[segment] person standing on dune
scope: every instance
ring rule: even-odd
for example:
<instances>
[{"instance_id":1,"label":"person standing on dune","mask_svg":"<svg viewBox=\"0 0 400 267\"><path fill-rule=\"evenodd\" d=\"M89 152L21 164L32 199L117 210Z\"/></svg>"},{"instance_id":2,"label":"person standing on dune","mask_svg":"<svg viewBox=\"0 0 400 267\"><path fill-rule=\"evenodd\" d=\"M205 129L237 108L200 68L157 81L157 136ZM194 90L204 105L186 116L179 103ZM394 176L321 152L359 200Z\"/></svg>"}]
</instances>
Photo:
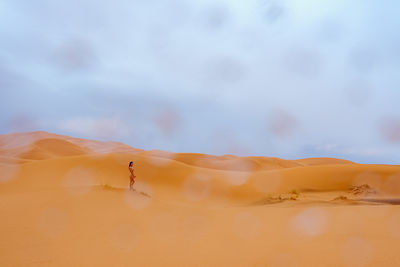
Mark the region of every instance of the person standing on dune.
<instances>
[{"instance_id":1,"label":"person standing on dune","mask_svg":"<svg viewBox=\"0 0 400 267\"><path fill-rule=\"evenodd\" d=\"M135 180L134 180L136 177L134 173L133 163L131 160L129 164L130 178L130 190L133 190L133 185L135 182Z\"/></svg>"}]
</instances>

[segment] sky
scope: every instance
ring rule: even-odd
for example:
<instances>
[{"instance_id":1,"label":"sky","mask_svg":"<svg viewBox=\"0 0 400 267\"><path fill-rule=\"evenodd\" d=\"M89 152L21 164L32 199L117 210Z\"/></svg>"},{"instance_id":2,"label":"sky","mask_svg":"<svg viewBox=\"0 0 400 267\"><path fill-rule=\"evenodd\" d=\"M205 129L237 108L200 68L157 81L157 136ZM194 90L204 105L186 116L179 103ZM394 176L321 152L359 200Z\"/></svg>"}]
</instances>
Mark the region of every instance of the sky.
<instances>
[{"instance_id":1,"label":"sky","mask_svg":"<svg viewBox=\"0 0 400 267\"><path fill-rule=\"evenodd\" d=\"M362 163L400 164L400 51L400 17L400 2L396 0L211 0L78 0L0 0L0 133L42 130L60 134L93 139L120 141L137 148L200 153L268 156L289 159L316 157L339 157Z\"/></svg>"}]
</instances>

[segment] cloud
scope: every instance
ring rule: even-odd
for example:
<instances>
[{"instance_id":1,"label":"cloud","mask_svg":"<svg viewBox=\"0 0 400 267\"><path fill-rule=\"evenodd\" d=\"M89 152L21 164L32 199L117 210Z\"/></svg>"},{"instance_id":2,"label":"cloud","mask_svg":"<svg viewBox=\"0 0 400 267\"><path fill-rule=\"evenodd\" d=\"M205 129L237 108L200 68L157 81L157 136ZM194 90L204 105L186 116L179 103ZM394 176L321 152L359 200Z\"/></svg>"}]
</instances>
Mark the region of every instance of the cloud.
<instances>
[{"instance_id":1,"label":"cloud","mask_svg":"<svg viewBox=\"0 0 400 267\"><path fill-rule=\"evenodd\" d=\"M326 155L335 157L336 156L343 157L347 159L365 157L378 157L386 155L385 149L381 147L371 146L363 146L363 147L352 145L347 146L342 144L332 143L326 143L324 144L318 144L312 147L308 150L312 151L318 155Z\"/></svg>"},{"instance_id":2,"label":"cloud","mask_svg":"<svg viewBox=\"0 0 400 267\"><path fill-rule=\"evenodd\" d=\"M398 144L400 143L400 117L389 117L387 118L383 118L381 124L380 129L382 137L389 143Z\"/></svg>"},{"instance_id":3,"label":"cloud","mask_svg":"<svg viewBox=\"0 0 400 267\"><path fill-rule=\"evenodd\" d=\"M114 140L119 139L125 137L129 133L128 129L119 117L100 117L96 118L92 117L75 117L67 119L61 121L58 125L58 130L66 131L72 134L83 135L87 137L94 138L109 139Z\"/></svg>"},{"instance_id":4,"label":"cloud","mask_svg":"<svg viewBox=\"0 0 400 267\"><path fill-rule=\"evenodd\" d=\"M399 143L398 123L381 127L374 122L385 114L397 115L399 57L397 52L400 39L395 33L400 25L396 13L400 4L393 1L389 5L371 1L319 0L226 0L204 1L200 0L142 1L117 0L113 2L93 1L6 0L0 2L0 16L3 22L0 27L0 131L24 130L44 125L43 130L54 130L90 138L104 138L125 142L135 147L223 154L233 150L287 158L329 155L347 157L351 160L400 159L393 145ZM263 117L272 107L283 111L267 118ZM332 139L334 144L323 148L316 145ZM221 138L213 139L214 132L222 131ZM172 105L174 111L162 110L165 105ZM377 129L384 128L379 139Z\"/></svg>"}]
</instances>

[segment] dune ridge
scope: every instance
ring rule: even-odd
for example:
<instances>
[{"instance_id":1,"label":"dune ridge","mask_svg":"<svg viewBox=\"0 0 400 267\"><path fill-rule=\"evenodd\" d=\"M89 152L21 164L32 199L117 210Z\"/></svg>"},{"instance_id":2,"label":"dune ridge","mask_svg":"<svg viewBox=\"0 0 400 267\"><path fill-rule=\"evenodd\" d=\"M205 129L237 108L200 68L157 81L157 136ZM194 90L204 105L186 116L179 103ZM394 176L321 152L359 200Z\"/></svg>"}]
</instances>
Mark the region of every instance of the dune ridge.
<instances>
[{"instance_id":1,"label":"dune ridge","mask_svg":"<svg viewBox=\"0 0 400 267\"><path fill-rule=\"evenodd\" d=\"M94 181L120 186L126 184L126 164L132 159L136 165L136 172L142 182L150 184L154 189L159 189L161 196L165 185L174 191L174 197L182 198L180 191L186 180L190 179L194 180L194 190L200 190L207 185L208 197L227 197L232 201L254 201L268 194L283 194L295 189L300 192L321 191L345 191L356 185L371 183L378 192L388 192L392 194L400 194L400 190L397 186L390 188L387 181L390 177L400 172L400 166L370 165L357 164L346 160L331 158L316 158L293 160L286 160L268 157L240 157L232 155L219 156L195 153L175 153L164 151L146 151L135 149L120 143L95 141L68 137L42 132L31 132L33 133L0 135L0 143L5 149L0 150L1 159L3 164L19 163L21 176L25 177L27 173L34 173L41 169L44 174L48 170L56 167L60 170L75 168L89 169L96 173ZM38 181L31 180L15 179L21 183L25 183L28 188L34 188ZM55 178L45 184L58 186L58 179ZM14 140L15 137L17 141L30 140L18 144L11 142L4 145L6 141ZM202 183L197 177L202 177L208 181ZM96 143L96 150L90 149ZM106 154L104 147L109 149ZM13 185L12 180L8 185ZM103 149L98 148L103 145Z\"/></svg>"}]
</instances>

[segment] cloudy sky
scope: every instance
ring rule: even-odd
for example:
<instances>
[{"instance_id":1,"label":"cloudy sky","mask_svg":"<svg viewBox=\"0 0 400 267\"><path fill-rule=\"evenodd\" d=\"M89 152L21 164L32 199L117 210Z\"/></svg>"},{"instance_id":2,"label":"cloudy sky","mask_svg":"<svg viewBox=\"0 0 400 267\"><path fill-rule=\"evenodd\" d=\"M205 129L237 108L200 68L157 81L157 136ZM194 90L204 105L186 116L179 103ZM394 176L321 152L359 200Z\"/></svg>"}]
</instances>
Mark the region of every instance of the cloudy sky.
<instances>
[{"instance_id":1,"label":"cloudy sky","mask_svg":"<svg viewBox=\"0 0 400 267\"><path fill-rule=\"evenodd\" d=\"M121 141L138 148L219 154L256 155L296 158L328 156L345 158L363 163L400 163L400 42L399 27L400 2L396 0L170 0L34 0L0 0L0 133L19 131L43 130L77 137Z\"/></svg>"}]
</instances>

